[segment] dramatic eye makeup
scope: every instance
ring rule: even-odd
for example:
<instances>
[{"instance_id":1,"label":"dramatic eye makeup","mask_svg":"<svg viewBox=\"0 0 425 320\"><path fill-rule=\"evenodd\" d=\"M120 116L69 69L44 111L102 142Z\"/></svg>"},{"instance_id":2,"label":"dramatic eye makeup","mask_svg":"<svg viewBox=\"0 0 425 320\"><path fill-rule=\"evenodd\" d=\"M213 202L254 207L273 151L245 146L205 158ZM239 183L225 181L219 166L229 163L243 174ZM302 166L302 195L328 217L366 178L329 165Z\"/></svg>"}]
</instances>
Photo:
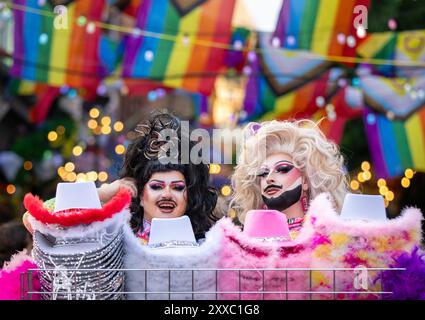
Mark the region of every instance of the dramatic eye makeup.
<instances>
[{"instance_id":1,"label":"dramatic eye makeup","mask_svg":"<svg viewBox=\"0 0 425 320\"><path fill-rule=\"evenodd\" d=\"M274 166L274 170L275 172L284 174L290 172L294 167L295 166L291 163L287 161L278 161ZM269 174L270 170L268 168L264 167L265 168L261 168L258 173L257 176L258 177L264 178L265 177Z\"/></svg>"},{"instance_id":2,"label":"dramatic eye makeup","mask_svg":"<svg viewBox=\"0 0 425 320\"><path fill-rule=\"evenodd\" d=\"M173 190L180 191L184 191L186 187L185 183L183 182L173 182L171 183L171 187Z\"/></svg>"},{"instance_id":3,"label":"dramatic eye makeup","mask_svg":"<svg viewBox=\"0 0 425 320\"><path fill-rule=\"evenodd\" d=\"M166 183L161 181L153 180L148 185L151 189L156 191L164 189L166 187ZM186 188L184 181L174 181L170 183L171 190L172 189L178 191L184 191Z\"/></svg>"},{"instance_id":4,"label":"dramatic eye makeup","mask_svg":"<svg viewBox=\"0 0 425 320\"><path fill-rule=\"evenodd\" d=\"M288 162L281 162L277 164L276 164L275 168L276 172L283 173L287 173L293 169L294 167L294 165Z\"/></svg>"},{"instance_id":5,"label":"dramatic eye makeup","mask_svg":"<svg viewBox=\"0 0 425 320\"><path fill-rule=\"evenodd\" d=\"M160 190L164 188L165 184L160 182L151 182L150 184L149 182L149 187L153 190Z\"/></svg>"}]
</instances>

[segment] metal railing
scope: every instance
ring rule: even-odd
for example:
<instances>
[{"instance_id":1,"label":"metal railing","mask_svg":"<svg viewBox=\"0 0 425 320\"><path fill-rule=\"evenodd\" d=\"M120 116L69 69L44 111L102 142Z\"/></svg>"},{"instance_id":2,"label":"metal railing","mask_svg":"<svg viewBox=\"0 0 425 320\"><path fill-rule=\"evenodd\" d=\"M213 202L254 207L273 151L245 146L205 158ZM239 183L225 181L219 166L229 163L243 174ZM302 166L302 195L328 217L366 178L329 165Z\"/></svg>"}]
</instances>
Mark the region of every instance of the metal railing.
<instances>
[{"instance_id":1,"label":"metal railing","mask_svg":"<svg viewBox=\"0 0 425 320\"><path fill-rule=\"evenodd\" d=\"M267 295L278 295L278 299L289 300L290 296L296 295L312 300L315 295L325 295L330 299L338 299L338 295L375 295L392 294L392 292L377 290L370 290L367 285L354 291L338 290L338 273L352 271L353 280L357 280L355 273L366 272L366 279L364 276L362 282L371 283L370 273L380 273L384 271L404 271L404 268L374 268L358 267L356 268L238 268L208 268L186 269L182 268L170 269L163 268L145 269L66 269L66 272L113 272L123 272L127 275L132 272L141 272L145 290L137 291L126 291L125 287L119 291L86 291L74 288L68 288L66 292L59 292L60 295L73 299L96 299L100 295L118 296L124 300L129 294L147 300L156 299L169 300L174 299L179 295L183 295L185 300L202 300L206 295L208 300L242 300L250 297L256 299L267 299ZM32 299L34 295L41 295L45 299L54 299L58 294L58 290L42 290L38 291L33 288L34 274L44 272L55 272L55 269L29 269L26 273L21 273L20 286L21 299L25 300ZM313 284L313 272L332 273L325 278L332 281L332 290L316 290ZM195 284L195 272L213 272L209 277L212 281L214 288L210 286L208 291L197 290ZM172 275L176 272L183 272L190 276L188 290L172 290ZM168 283L168 290L149 290L148 285L148 275L153 272L161 272L162 284ZM308 277L301 276L308 284L308 290L290 290L290 285L296 285L296 281L290 280L292 272L308 272ZM282 290L266 290L266 272L273 272L274 279L283 280ZM230 284L222 277L225 272L231 272L230 278L237 281L236 290L222 290L222 284ZM260 287L253 290L244 289L243 280L247 284L255 284L262 283ZM254 279L244 276L244 272L253 272L262 276ZM347 273L341 278L347 281ZM162 278L165 271L167 278ZM376 274L373 279L380 278ZM379 283L373 287L381 287ZM230 299L225 297L231 295ZM355 282L352 287L356 287Z\"/></svg>"}]
</instances>

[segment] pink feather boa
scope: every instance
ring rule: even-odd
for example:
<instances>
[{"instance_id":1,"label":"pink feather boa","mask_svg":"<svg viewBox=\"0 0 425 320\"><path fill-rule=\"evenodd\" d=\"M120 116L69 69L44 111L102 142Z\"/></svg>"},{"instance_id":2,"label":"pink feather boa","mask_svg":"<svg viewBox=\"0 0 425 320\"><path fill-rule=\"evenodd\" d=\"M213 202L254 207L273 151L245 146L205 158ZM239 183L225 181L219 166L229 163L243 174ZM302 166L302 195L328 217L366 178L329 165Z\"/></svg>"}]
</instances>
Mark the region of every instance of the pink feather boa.
<instances>
[{"instance_id":1,"label":"pink feather boa","mask_svg":"<svg viewBox=\"0 0 425 320\"><path fill-rule=\"evenodd\" d=\"M385 268L393 264L394 260L402 254L411 251L414 246L419 244L421 240L421 227L422 213L416 208L406 208L399 217L385 221L342 220L333 208L326 194L321 194L312 201L307 218L303 227L305 233L310 235L311 241L311 247L313 251L311 263L311 268L356 268L361 266L369 268ZM360 279L360 271L337 271L335 286L336 291L360 291L354 287L356 280ZM334 286L333 272L329 271L316 271L313 276L313 291L334 291ZM331 295L317 295L316 298L327 299L377 299L381 297L374 294L339 294L335 297ZM381 291L380 284L374 285L374 279L379 275L377 271L367 271L367 281L368 289L363 291Z\"/></svg>"},{"instance_id":2,"label":"pink feather boa","mask_svg":"<svg viewBox=\"0 0 425 320\"><path fill-rule=\"evenodd\" d=\"M242 271L239 277L238 271L220 271L218 278L218 287L220 292L233 291L248 291L244 294L232 293L219 295L219 299L362 299L377 299L382 297L377 294L325 294L330 291L349 292L362 290L354 287L360 271L337 271L335 281L332 271L292 271L288 271L288 286L286 290L286 274L282 271L261 271L266 268L314 268L323 269L367 267L382 268L389 267L400 254L408 252L421 241L421 227L422 213L416 208L405 209L399 218L383 221L367 221L353 220L349 221L341 219L335 211L327 194L321 194L312 201L303 226L293 245L283 246L276 243L262 243L248 237L228 219L223 219L217 223L223 232L223 242L221 251L220 268L251 268L260 270ZM366 281L368 287L366 291L381 291L380 284L373 284L379 272L368 271ZM281 293L261 294L264 285L264 291L310 291L326 293L301 294L291 294L287 296Z\"/></svg>"},{"instance_id":3,"label":"pink feather boa","mask_svg":"<svg viewBox=\"0 0 425 320\"><path fill-rule=\"evenodd\" d=\"M276 243L264 243L248 237L236 226L228 219L222 219L218 223L224 234L220 260L220 268L227 269L232 269L249 268L256 269L279 268L308 268L310 263L311 250L300 243L293 243L290 245L284 245ZM286 276L288 276L288 291L307 291L309 284L308 272L304 271L291 271L287 274L283 271L244 270L240 271L229 271L219 271L218 282L219 299L228 300L236 300L240 299L244 300L265 299L269 300L282 299L303 299L308 298L303 294L291 294L287 297L282 291L286 291ZM241 291L246 292L241 294L237 293L222 293L225 292L234 292ZM257 293L263 291L273 291L276 293Z\"/></svg>"},{"instance_id":4,"label":"pink feather boa","mask_svg":"<svg viewBox=\"0 0 425 320\"><path fill-rule=\"evenodd\" d=\"M21 300L20 283L20 277L21 273L25 273L30 269L34 269L38 267L27 253L25 249L24 251L18 253L11 258L10 262L6 263L3 268L0 272L0 300ZM33 275L33 281L32 285L33 291L40 291L40 284L37 271ZM31 297L32 300L39 300L40 296L37 294L33 294Z\"/></svg>"}]
</instances>

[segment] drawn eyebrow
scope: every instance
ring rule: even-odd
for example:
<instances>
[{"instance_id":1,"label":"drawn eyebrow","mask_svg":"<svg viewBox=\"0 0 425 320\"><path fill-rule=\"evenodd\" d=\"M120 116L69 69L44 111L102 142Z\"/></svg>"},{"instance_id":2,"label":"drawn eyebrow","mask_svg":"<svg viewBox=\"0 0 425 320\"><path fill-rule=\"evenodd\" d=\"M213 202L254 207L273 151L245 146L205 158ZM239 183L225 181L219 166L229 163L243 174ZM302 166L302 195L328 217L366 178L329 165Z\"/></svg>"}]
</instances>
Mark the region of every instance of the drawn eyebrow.
<instances>
[{"instance_id":1,"label":"drawn eyebrow","mask_svg":"<svg viewBox=\"0 0 425 320\"><path fill-rule=\"evenodd\" d=\"M154 182L165 183L165 182L161 180L153 179L154 180L150 180L150 182Z\"/></svg>"},{"instance_id":2,"label":"drawn eyebrow","mask_svg":"<svg viewBox=\"0 0 425 320\"><path fill-rule=\"evenodd\" d=\"M293 163L289 161L285 160L282 160L275 163L275 167L277 164L284 163L288 164L293 165Z\"/></svg>"},{"instance_id":3,"label":"drawn eyebrow","mask_svg":"<svg viewBox=\"0 0 425 320\"><path fill-rule=\"evenodd\" d=\"M152 182L156 182L160 183L165 184L165 181L154 179L150 181L150 183ZM184 184L186 183L182 180L178 180L170 182L170 184L180 183L184 183Z\"/></svg>"}]
</instances>

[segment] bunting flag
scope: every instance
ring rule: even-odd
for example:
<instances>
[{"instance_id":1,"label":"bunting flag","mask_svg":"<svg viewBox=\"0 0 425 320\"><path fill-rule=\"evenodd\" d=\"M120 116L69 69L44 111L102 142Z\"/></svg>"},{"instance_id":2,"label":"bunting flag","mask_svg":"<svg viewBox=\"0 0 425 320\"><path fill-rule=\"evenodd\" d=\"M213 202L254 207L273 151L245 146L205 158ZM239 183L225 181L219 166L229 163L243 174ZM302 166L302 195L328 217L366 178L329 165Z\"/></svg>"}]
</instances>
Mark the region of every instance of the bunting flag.
<instances>
[{"instance_id":1,"label":"bunting flag","mask_svg":"<svg viewBox=\"0 0 425 320\"><path fill-rule=\"evenodd\" d=\"M425 30L419 30L417 31L411 31L401 32L398 36L395 55L395 59L401 61L406 61L414 63L422 63L423 66L425 66ZM425 75L425 72L423 68L413 67L397 67L397 76L402 77L416 77L421 75Z\"/></svg>"},{"instance_id":2,"label":"bunting flag","mask_svg":"<svg viewBox=\"0 0 425 320\"><path fill-rule=\"evenodd\" d=\"M415 66L411 67L401 66L393 66L390 61L393 60L400 62L425 64L425 30L418 30L414 31L392 32L373 33L368 35L357 48L356 51L359 56L363 58L371 58L389 60L389 65L379 65L374 68L386 75L393 75L400 77L416 77L424 74L424 70Z\"/></svg>"},{"instance_id":3,"label":"bunting flag","mask_svg":"<svg viewBox=\"0 0 425 320\"><path fill-rule=\"evenodd\" d=\"M154 33L159 36L142 36L135 34L127 37L125 45L126 49L124 56L123 69L123 77L144 78L160 81L167 86L206 94L210 94L213 88L215 75L223 66L226 49L201 44L208 42L226 46L229 44L231 35L231 21L235 0L183 1L176 1L166 0L162 1L144 0L139 7L136 26L142 30Z\"/></svg>"},{"instance_id":4,"label":"bunting flag","mask_svg":"<svg viewBox=\"0 0 425 320\"><path fill-rule=\"evenodd\" d=\"M368 33L362 43L357 47L356 52L360 57L369 58L378 58L390 60L394 59L394 54L395 48L397 41L397 34L394 32L383 32L381 33Z\"/></svg>"},{"instance_id":5,"label":"bunting flag","mask_svg":"<svg viewBox=\"0 0 425 320\"><path fill-rule=\"evenodd\" d=\"M250 58L252 73L248 81L244 105L244 109L248 115L247 120L259 119L263 120L276 119L285 119L289 117L309 117L317 111L316 98L320 96L326 98L331 96L336 90L337 80L342 76L341 69L337 68L326 71L331 64L321 59L307 57L303 51L292 51L276 48L272 48L269 41L270 35L259 34L259 45L262 50L260 54Z\"/></svg>"},{"instance_id":6,"label":"bunting flag","mask_svg":"<svg viewBox=\"0 0 425 320\"><path fill-rule=\"evenodd\" d=\"M359 13L355 13L356 6L362 5L368 7L370 0L284 0L279 16L274 35L279 41L279 45L288 49L305 50L322 55L355 56L355 47L345 45L345 38L351 35L355 37L357 43L361 41L357 36L354 24L355 19ZM338 43L337 39L339 34L344 35L344 41Z\"/></svg>"},{"instance_id":7,"label":"bunting flag","mask_svg":"<svg viewBox=\"0 0 425 320\"><path fill-rule=\"evenodd\" d=\"M321 95L325 97L329 96L335 89L338 72L325 71L330 67L330 63L322 59L308 57L308 53L300 51L291 51L273 47L269 42L271 35L258 34L258 44L261 50L261 54L252 54L248 59L251 70L246 89L246 94L244 102L244 109L247 114L246 120L260 119L265 120L275 118L282 119L296 115L312 115L317 109L315 102L316 97ZM329 81L332 76L334 81Z\"/></svg>"},{"instance_id":8,"label":"bunting flag","mask_svg":"<svg viewBox=\"0 0 425 320\"><path fill-rule=\"evenodd\" d=\"M259 87L260 103L266 112L260 117L261 121L274 119L281 120L289 118L297 118L310 117L318 108L316 104L316 97L321 96L328 97L331 93L329 78L329 72L327 72L322 76L314 81L309 82L300 88L284 95L276 97L267 85L267 81L263 78L258 79L260 83Z\"/></svg>"},{"instance_id":9,"label":"bunting flag","mask_svg":"<svg viewBox=\"0 0 425 320\"><path fill-rule=\"evenodd\" d=\"M27 80L41 82L56 86L66 85L79 88L94 88L99 81L99 67L98 46L101 30L92 21L100 21L106 0L98 0L88 1L78 0L70 3L67 7L67 23L63 24L64 28L55 28L54 21L53 8L49 1L42 2L37 0L14 0L14 5L20 6L13 8L15 27L13 61L13 65L10 72L12 76Z\"/></svg>"},{"instance_id":10,"label":"bunting flag","mask_svg":"<svg viewBox=\"0 0 425 320\"><path fill-rule=\"evenodd\" d=\"M382 178L402 176L406 168L411 168L415 170L425 172L425 108L422 108L404 121L391 121L384 116L376 113L371 110L366 110L364 114L364 119L366 134L368 141L371 156L377 177Z\"/></svg>"},{"instance_id":11,"label":"bunting flag","mask_svg":"<svg viewBox=\"0 0 425 320\"><path fill-rule=\"evenodd\" d=\"M327 69L330 67L331 63L319 58L312 58L308 52L284 50L279 48L274 48L270 41L272 36L269 34L259 34L258 39L261 50L260 60L261 70L276 95L282 95L316 78Z\"/></svg>"},{"instance_id":12,"label":"bunting flag","mask_svg":"<svg viewBox=\"0 0 425 320\"><path fill-rule=\"evenodd\" d=\"M419 78L412 78L407 80L403 78L389 78L371 75L368 75L360 77L360 88L362 89L365 99L367 105L377 111L385 114L390 113L394 118L403 119L407 118L425 105L425 75Z\"/></svg>"},{"instance_id":13,"label":"bunting flag","mask_svg":"<svg viewBox=\"0 0 425 320\"><path fill-rule=\"evenodd\" d=\"M393 60L395 55L395 49L397 42L397 34L393 32L385 32L381 33L369 33L356 50L357 55L363 58L374 59ZM389 76L394 74L394 66L390 64L386 65L375 65L374 68L379 72L385 75Z\"/></svg>"}]
</instances>

